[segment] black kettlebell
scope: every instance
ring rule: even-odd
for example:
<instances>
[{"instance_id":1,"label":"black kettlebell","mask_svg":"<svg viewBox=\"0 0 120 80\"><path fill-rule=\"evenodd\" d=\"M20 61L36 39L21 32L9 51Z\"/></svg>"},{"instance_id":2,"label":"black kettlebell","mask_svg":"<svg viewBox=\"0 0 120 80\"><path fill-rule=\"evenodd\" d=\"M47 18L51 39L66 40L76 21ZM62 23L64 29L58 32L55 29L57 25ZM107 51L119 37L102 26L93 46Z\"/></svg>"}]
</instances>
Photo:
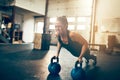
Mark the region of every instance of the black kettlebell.
<instances>
[{"instance_id":1,"label":"black kettlebell","mask_svg":"<svg viewBox=\"0 0 120 80\"><path fill-rule=\"evenodd\" d=\"M82 63L78 61L75 62L75 66L71 71L71 76L73 80L85 80L85 76L86 78L85 73L85 72L82 68Z\"/></svg>"},{"instance_id":2,"label":"black kettlebell","mask_svg":"<svg viewBox=\"0 0 120 80\"><path fill-rule=\"evenodd\" d=\"M54 57L51 58L51 62L48 66L48 71L49 69L50 74L58 74L60 72L61 68L61 67L59 63L59 58L54 56ZM56 60L56 62L52 61L55 60Z\"/></svg>"}]
</instances>

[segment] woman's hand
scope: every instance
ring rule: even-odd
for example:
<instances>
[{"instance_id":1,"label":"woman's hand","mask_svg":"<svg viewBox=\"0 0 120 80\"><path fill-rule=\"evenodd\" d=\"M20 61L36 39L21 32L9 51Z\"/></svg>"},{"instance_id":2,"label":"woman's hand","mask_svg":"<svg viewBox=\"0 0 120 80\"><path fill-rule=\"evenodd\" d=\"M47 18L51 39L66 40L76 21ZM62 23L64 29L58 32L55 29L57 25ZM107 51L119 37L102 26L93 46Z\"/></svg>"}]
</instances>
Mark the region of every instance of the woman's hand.
<instances>
[{"instance_id":1,"label":"woman's hand","mask_svg":"<svg viewBox=\"0 0 120 80\"><path fill-rule=\"evenodd\" d=\"M81 64L83 62L82 58L78 58L78 60Z\"/></svg>"}]
</instances>

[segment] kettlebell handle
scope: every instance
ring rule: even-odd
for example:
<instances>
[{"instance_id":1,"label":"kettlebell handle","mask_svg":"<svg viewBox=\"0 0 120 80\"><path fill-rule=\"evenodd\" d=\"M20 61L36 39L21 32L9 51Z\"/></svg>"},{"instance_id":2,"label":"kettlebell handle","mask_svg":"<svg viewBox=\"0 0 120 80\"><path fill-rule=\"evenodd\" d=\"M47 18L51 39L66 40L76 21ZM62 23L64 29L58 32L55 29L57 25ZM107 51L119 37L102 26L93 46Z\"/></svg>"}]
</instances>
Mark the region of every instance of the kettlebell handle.
<instances>
[{"instance_id":1,"label":"kettlebell handle","mask_svg":"<svg viewBox=\"0 0 120 80\"><path fill-rule=\"evenodd\" d=\"M55 56L54 55L51 59L51 63L53 63L53 60L56 59L58 64L59 62L59 58Z\"/></svg>"},{"instance_id":2,"label":"kettlebell handle","mask_svg":"<svg viewBox=\"0 0 120 80\"><path fill-rule=\"evenodd\" d=\"M82 68L82 62L76 61L75 64L75 68Z\"/></svg>"}]
</instances>

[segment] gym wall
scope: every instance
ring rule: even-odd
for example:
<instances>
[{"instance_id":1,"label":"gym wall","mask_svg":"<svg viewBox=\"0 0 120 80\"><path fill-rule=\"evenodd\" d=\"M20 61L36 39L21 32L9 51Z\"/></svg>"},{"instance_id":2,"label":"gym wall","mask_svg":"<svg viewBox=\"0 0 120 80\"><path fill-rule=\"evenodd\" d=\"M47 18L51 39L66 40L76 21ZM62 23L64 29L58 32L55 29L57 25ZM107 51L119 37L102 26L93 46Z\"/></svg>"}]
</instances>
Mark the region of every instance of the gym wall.
<instances>
[{"instance_id":1,"label":"gym wall","mask_svg":"<svg viewBox=\"0 0 120 80\"><path fill-rule=\"evenodd\" d=\"M95 40L96 38L95 43L97 43L106 44L108 47L108 36L115 36L116 38L116 42L119 43L120 43L120 4L119 6L120 0L97 0L96 13L96 20L95 24L97 25L98 29L97 33L96 31Z\"/></svg>"}]
</instances>

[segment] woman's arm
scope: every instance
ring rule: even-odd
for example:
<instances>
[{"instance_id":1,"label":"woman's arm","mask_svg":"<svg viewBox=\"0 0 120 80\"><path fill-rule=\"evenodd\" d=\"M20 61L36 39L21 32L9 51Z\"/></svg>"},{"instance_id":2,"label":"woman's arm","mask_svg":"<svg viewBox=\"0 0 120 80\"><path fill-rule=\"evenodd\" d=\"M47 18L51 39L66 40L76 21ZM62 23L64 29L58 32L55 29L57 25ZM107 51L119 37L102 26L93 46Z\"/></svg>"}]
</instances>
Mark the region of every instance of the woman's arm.
<instances>
[{"instance_id":1,"label":"woman's arm","mask_svg":"<svg viewBox=\"0 0 120 80\"><path fill-rule=\"evenodd\" d=\"M57 52L55 56L58 57L59 57L59 54L61 49L61 45L59 41L57 43ZM56 38L59 38L59 35L56 31L55 34Z\"/></svg>"},{"instance_id":2,"label":"woman's arm","mask_svg":"<svg viewBox=\"0 0 120 80\"><path fill-rule=\"evenodd\" d=\"M83 56L85 52L88 47L88 44L85 42L82 46L81 53L80 51L80 56L78 57L79 61L81 61Z\"/></svg>"},{"instance_id":3,"label":"woman's arm","mask_svg":"<svg viewBox=\"0 0 120 80\"><path fill-rule=\"evenodd\" d=\"M71 39L76 42L77 42L82 45L81 51L79 56L78 59L80 61L82 61L82 58L86 50L87 48L88 50L88 44L86 40L79 34L74 32L71 32L70 35Z\"/></svg>"},{"instance_id":4,"label":"woman's arm","mask_svg":"<svg viewBox=\"0 0 120 80\"><path fill-rule=\"evenodd\" d=\"M57 52L56 57L59 57L59 54L61 49L61 45L58 41L57 46Z\"/></svg>"}]
</instances>

